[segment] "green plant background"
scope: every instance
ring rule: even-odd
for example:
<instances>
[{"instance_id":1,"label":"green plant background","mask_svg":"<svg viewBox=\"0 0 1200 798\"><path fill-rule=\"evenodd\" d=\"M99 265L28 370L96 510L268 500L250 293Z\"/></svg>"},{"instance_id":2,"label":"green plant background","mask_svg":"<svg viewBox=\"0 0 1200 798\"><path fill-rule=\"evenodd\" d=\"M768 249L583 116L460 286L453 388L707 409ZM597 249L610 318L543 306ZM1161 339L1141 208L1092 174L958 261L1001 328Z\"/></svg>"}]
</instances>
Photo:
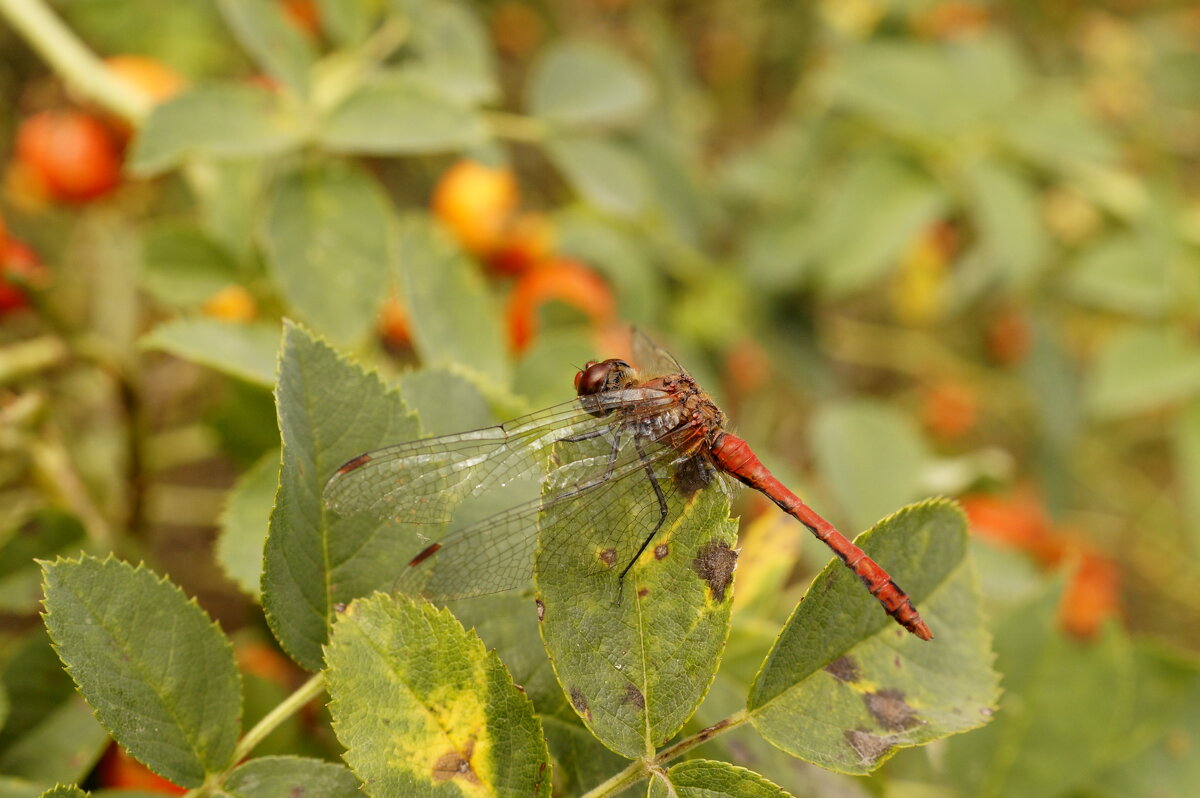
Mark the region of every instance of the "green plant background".
<instances>
[{"instance_id":1,"label":"green plant background","mask_svg":"<svg viewBox=\"0 0 1200 798\"><path fill-rule=\"evenodd\" d=\"M896 755L868 776L837 775L786 755L743 725L693 752L757 771L796 796L1188 796L1200 788L1200 599L1200 193L1200 15L1182 3L1010 4L914 0L794 3L481 2L321 0L322 33L306 37L268 0L158 3L147 0L72 0L54 5L72 38L49 37L33 3L0 0L0 144L8 154L21 117L66 101L128 119L135 130L118 193L85 207L30 205L7 183L0 209L10 234L33 245L54 274L34 312L0 319L0 597L4 691L0 703L0 795L24 796L86 778L108 741L41 632L42 575L33 558L115 553L179 584L240 645L278 638L302 666L319 668L333 606L385 581L392 561L365 555L317 600L313 581L261 560L268 529L310 521L323 474L357 451L411 437L485 425L571 396L573 369L599 353L594 328L575 308L547 306L534 346L517 356L505 345L504 306L513 284L462 252L428 211L435 181L460 157L513 166L525 206L548 215L560 253L587 264L613 288L621 319L655 332L710 391L773 470L851 536L924 496L1032 491L1058 534L1118 563L1121 609L1087 640L1063 632L1059 609L1078 560L1047 567L1027 552L971 538L984 639L990 635L1004 695L986 727ZM741 710L762 659L828 554L741 495L743 557L724 661L686 735ZM497 645L504 664L533 699L552 750L586 752L560 762L558 787L575 795L622 768L624 760L593 748L544 660ZM261 774L233 771L234 782L298 772L337 795L345 776L313 761L341 754L322 709L280 725L255 753L311 758L260 761ZM295 395L297 416L277 419L274 399L285 316L377 373L341 393L305 394L341 361L311 349L276 396ZM124 53L153 55L192 80L191 91L159 107L109 81L90 58ZM281 700L279 684L223 671L209 686L214 733L238 729L229 691L242 689L245 729ZM979 418L963 435L942 435L923 404L930 389L950 381L971 391ZM255 323L225 324L199 312L215 288L243 284L260 308ZM412 349L389 352L376 336L376 311L394 287L408 305ZM686 762L670 767L680 795L700 784L743 783L732 768ZM454 607L485 640L504 640L513 605ZM1014 361L998 359L988 340L1000 318L1019 318L1029 351ZM346 420L348 450L291 448L290 434L318 439ZM505 15L520 7L535 44L502 47ZM169 587L139 569L147 601L175 601ZM197 762L229 760L232 742L206 739ZM304 476L276 498L281 426L284 469ZM954 240L941 262L921 255L941 230ZM94 560L61 560L50 573L82 575ZM300 544L275 536L267 546L298 556ZM193 787L205 770L163 773ZM332 534L320 539L350 546L355 530ZM87 579L117 579L114 564ZM277 90L248 81L267 74Z\"/></svg>"}]
</instances>

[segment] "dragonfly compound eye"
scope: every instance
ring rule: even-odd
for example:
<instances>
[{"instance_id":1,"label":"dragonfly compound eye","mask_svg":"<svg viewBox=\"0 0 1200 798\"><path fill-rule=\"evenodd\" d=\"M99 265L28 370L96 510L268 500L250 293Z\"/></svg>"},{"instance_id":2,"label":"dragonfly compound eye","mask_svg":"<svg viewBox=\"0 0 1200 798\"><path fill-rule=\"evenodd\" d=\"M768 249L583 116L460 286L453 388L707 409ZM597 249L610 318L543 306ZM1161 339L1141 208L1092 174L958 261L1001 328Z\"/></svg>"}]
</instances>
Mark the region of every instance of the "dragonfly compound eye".
<instances>
[{"instance_id":1,"label":"dragonfly compound eye","mask_svg":"<svg viewBox=\"0 0 1200 798\"><path fill-rule=\"evenodd\" d=\"M607 389L609 375L613 366L613 361L604 361L602 362L590 362L586 364L584 369L576 374L575 383L577 395L582 396L594 395Z\"/></svg>"}]
</instances>

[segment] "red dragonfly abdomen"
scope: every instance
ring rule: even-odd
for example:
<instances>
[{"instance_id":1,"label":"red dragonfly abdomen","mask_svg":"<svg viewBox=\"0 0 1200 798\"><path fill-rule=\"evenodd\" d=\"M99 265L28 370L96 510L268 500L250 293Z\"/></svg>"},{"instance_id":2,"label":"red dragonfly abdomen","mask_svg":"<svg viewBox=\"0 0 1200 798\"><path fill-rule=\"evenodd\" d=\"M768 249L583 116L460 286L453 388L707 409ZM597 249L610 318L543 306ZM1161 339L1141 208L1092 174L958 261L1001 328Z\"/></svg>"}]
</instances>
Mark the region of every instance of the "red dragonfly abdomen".
<instances>
[{"instance_id":1,"label":"red dragonfly abdomen","mask_svg":"<svg viewBox=\"0 0 1200 798\"><path fill-rule=\"evenodd\" d=\"M933 636L908 597L883 568L876 563L857 546L814 511L770 473L753 452L745 441L725 432L717 440L711 449L712 458L718 467L748 486L760 491L786 512L796 518L818 538L831 548L838 556L861 580L883 606L887 613L908 630L923 640L930 640Z\"/></svg>"}]
</instances>

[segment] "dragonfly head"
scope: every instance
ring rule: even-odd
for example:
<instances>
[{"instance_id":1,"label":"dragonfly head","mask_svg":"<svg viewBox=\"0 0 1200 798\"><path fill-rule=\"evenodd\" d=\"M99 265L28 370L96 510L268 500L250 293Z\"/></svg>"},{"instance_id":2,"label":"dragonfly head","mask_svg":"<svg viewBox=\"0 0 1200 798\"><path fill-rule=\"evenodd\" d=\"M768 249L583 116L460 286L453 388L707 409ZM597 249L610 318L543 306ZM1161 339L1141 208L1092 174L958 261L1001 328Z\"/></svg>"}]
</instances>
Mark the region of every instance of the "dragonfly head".
<instances>
[{"instance_id":1,"label":"dragonfly head","mask_svg":"<svg viewBox=\"0 0 1200 798\"><path fill-rule=\"evenodd\" d=\"M636 372L630 364L620 359L610 359L600 362L590 361L575 375L575 386L578 396L590 396L606 391L620 389L628 386L636 381Z\"/></svg>"}]
</instances>

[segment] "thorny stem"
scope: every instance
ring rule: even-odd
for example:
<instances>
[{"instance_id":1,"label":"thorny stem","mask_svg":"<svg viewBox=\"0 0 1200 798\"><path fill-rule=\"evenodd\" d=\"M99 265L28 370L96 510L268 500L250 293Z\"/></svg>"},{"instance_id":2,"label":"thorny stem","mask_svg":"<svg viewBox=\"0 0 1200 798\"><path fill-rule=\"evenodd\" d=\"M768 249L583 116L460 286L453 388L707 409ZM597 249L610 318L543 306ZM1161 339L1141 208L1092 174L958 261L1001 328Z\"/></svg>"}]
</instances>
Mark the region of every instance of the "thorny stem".
<instances>
[{"instance_id":1,"label":"thorny stem","mask_svg":"<svg viewBox=\"0 0 1200 798\"><path fill-rule=\"evenodd\" d=\"M671 760L721 734L749 720L750 714L744 709L663 750L651 760L636 760L623 770L585 794L582 798L601 798L617 794L648 775L651 769L660 767Z\"/></svg>"},{"instance_id":2,"label":"thorny stem","mask_svg":"<svg viewBox=\"0 0 1200 798\"><path fill-rule=\"evenodd\" d=\"M75 90L86 98L132 122L137 122L148 113L151 103L146 95L131 85L116 77L47 6L43 0L0 0L0 17L4 17L57 73Z\"/></svg>"}]
</instances>

